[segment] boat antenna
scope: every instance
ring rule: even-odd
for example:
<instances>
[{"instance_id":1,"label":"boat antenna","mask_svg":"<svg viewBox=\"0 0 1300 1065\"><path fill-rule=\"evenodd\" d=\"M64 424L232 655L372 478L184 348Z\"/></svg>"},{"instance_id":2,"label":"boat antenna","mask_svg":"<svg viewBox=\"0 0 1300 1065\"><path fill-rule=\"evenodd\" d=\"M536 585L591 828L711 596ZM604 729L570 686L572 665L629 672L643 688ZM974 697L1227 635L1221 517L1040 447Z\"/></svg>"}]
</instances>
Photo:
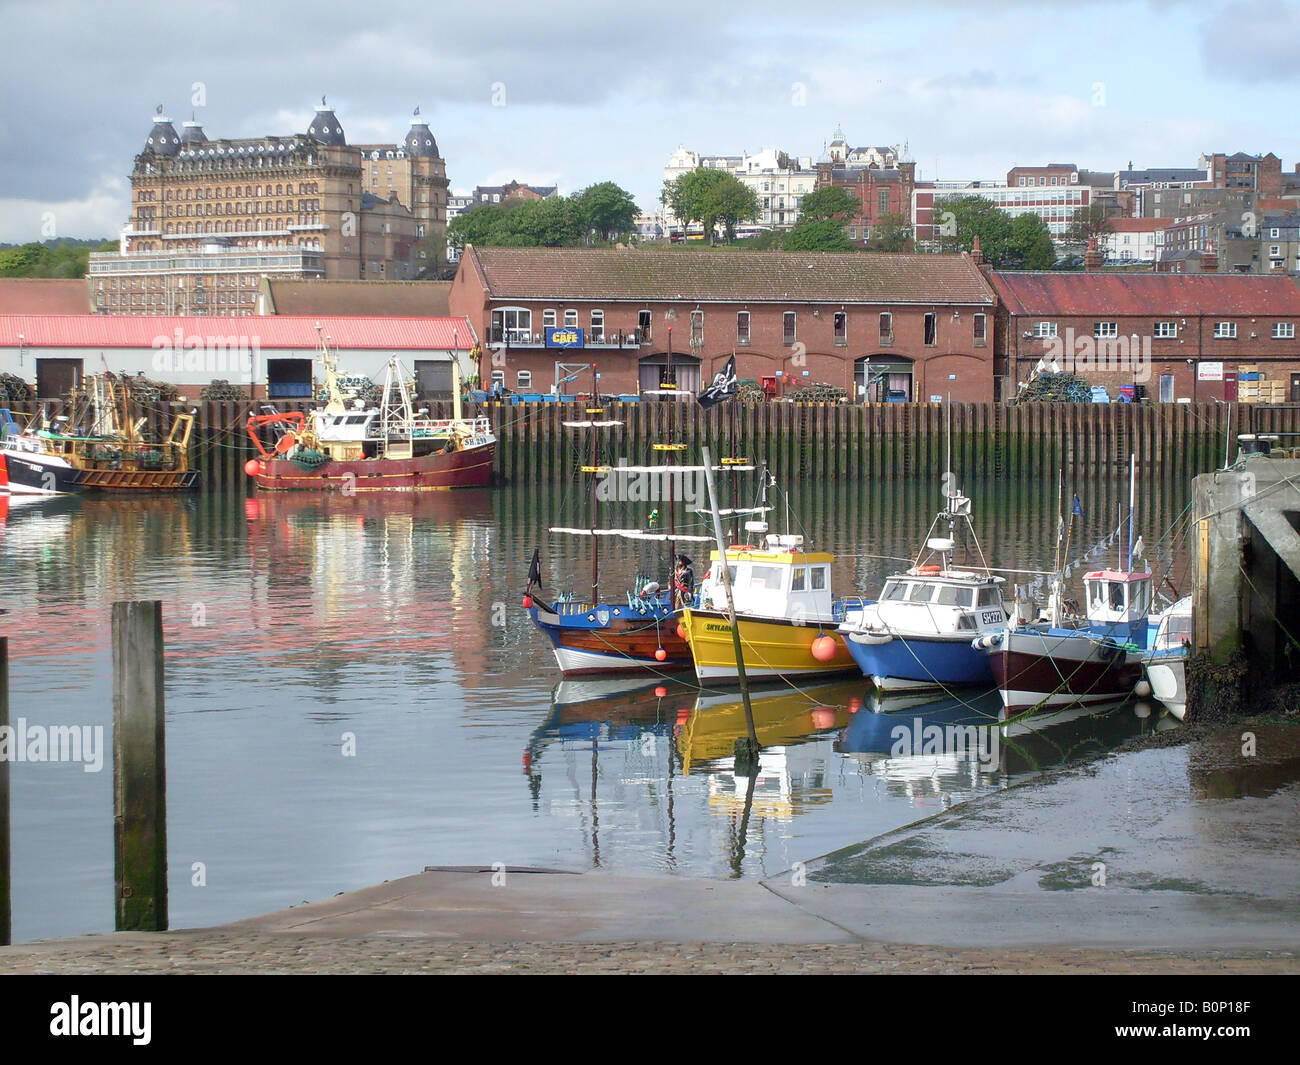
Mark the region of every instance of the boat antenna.
<instances>
[{"instance_id":1,"label":"boat antenna","mask_svg":"<svg viewBox=\"0 0 1300 1065\"><path fill-rule=\"evenodd\" d=\"M1133 565L1134 533L1135 489L1136 463L1136 453L1130 453L1130 460L1129 512L1128 525L1128 562L1127 571L1131 573Z\"/></svg>"}]
</instances>

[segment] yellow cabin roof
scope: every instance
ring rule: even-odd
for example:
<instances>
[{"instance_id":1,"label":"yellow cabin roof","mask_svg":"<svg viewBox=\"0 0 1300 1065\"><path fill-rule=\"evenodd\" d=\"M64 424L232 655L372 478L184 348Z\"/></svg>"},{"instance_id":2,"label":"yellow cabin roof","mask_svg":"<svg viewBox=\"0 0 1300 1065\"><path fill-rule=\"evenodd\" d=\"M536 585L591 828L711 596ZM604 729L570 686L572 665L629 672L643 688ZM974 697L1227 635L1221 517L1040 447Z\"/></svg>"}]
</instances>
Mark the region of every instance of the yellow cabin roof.
<instances>
[{"instance_id":1,"label":"yellow cabin roof","mask_svg":"<svg viewBox=\"0 0 1300 1065\"><path fill-rule=\"evenodd\" d=\"M812 563L834 563L835 555L823 552L806 552L783 550L769 550L763 549L737 550L729 548L727 552L727 562L749 561L781 565L802 565ZM719 551L715 549L710 552L710 562L719 561Z\"/></svg>"}]
</instances>

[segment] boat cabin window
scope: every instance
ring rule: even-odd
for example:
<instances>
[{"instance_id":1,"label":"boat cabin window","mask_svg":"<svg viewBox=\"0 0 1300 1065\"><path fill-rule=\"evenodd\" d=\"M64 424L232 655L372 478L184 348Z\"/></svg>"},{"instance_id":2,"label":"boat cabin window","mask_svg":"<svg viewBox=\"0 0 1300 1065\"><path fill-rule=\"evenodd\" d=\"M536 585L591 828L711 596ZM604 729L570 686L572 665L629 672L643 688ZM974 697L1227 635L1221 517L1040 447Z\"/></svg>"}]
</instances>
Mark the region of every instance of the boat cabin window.
<instances>
[{"instance_id":1,"label":"boat cabin window","mask_svg":"<svg viewBox=\"0 0 1300 1065\"><path fill-rule=\"evenodd\" d=\"M908 600L912 602L923 602L928 603L933 599L934 585L927 583L915 583L910 586Z\"/></svg>"},{"instance_id":2,"label":"boat cabin window","mask_svg":"<svg viewBox=\"0 0 1300 1065\"><path fill-rule=\"evenodd\" d=\"M824 590L827 586L827 566L809 566L811 583L810 586L812 590Z\"/></svg>"},{"instance_id":3,"label":"boat cabin window","mask_svg":"<svg viewBox=\"0 0 1300 1065\"><path fill-rule=\"evenodd\" d=\"M782 568L775 566L762 566L756 565L751 568L750 579L750 587L754 589L780 590L782 585Z\"/></svg>"},{"instance_id":4,"label":"boat cabin window","mask_svg":"<svg viewBox=\"0 0 1300 1065\"><path fill-rule=\"evenodd\" d=\"M806 588L806 567L794 567L792 579L792 591L804 591Z\"/></svg>"},{"instance_id":5,"label":"boat cabin window","mask_svg":"<svg viewBox=\"0 0 1300 1065\"><path fill-rule=\"evenodd\" d=\"M346 424L353 425L357 425L364 424L367 420L369 416L365 414L348 415L346 419Z\"/></svg>"},{"instance_id":6,"label":"boat cabin window","mask_svg":"<svg viewBox=\"0 0 1300 1065\"><path fill-rule=\"evenodd\" d=\"M950 585L940 585L937 600L938 604L943 605L970 608L974 606L975 588Z\"/></svg>"},{"instance_id":7,"label":"boat cabin window","mask_svg":"<svg viewBox=\"0 0 1300 1065\"><path fill-rule=\"evenodd\" d=\"M891 600L895 601L907 599L908 584L896 581L887 581L881 595L881 600Z\"/></svg>"},{"instance_id":8,"label":"boat cabin window","mask_svg":"<svg viewBox=\"0 0 1300 1065\"><path fill-rule=\"evenodd\" d=\"M978 588L978 605L981 607L990 607L1001 606L1000 597L996 587L988 586Z\"/></svg>"}]
</instances>

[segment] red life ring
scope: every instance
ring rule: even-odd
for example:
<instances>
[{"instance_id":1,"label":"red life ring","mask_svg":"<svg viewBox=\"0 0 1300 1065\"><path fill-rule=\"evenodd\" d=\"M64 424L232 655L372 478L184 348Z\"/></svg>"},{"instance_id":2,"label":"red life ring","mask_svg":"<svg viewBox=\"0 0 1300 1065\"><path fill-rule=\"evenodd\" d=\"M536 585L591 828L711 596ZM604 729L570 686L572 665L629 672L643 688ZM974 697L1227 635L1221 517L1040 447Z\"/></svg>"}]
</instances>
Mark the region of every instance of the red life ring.
<instances>
[{"instance_id":1,"label":"red life ring","mask_svg":"<svg viewBox=\"0 0 1300 1065\"><path fill-rule=\"evenodd\" d=\"M942 573L942 567L935 565L927 565L929 566L914 567L908 571L910 575L936 575Z\"/></svg>"}]
</instances>

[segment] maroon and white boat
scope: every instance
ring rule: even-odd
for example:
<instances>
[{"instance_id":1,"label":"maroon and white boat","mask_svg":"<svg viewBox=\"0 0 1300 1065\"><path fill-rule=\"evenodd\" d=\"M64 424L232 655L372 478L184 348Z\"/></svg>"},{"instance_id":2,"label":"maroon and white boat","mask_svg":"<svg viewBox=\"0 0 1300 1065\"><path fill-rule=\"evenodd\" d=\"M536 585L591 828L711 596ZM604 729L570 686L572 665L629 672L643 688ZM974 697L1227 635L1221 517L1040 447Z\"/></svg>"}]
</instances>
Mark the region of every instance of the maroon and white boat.
<instances>
[{"instance_id":1,"label":"maroon and white boat","mask_svg":"<svg viewBox=\"0 0 1300 1065\"><path fill-rule=\"evenodd\" d=\"M453 359L453 417L433 420L414 408L410 384L397 359L390 360L380 406L366 408L359 399L350 403L339 387L335 360L322 345L328 400L323 408L310 413L270 411L249 416L247 428L259 454L244 467L260 489L269 491L410 492L486 486L491 482L496 442L488 417L462 418L458 368ZM275 439L268 449L262 438L268 430Z\"/></svg>"},{"instance_id":2,"label":"maroon and white boat","mask_svg":"<svg viewBox=\"0 0 1300 1065\"><path fill-rule=\"evenodd\" d=\"M1142 678L1147 639L1151 573L1101 569L1084 575L1088 613L1082 623L1072 626L1059 615L1057 587L1049 620L981 636L973 642L988 651L992 670L1007 713L1106 703L1127 698Z\"/></svg>"}]
</instances>

